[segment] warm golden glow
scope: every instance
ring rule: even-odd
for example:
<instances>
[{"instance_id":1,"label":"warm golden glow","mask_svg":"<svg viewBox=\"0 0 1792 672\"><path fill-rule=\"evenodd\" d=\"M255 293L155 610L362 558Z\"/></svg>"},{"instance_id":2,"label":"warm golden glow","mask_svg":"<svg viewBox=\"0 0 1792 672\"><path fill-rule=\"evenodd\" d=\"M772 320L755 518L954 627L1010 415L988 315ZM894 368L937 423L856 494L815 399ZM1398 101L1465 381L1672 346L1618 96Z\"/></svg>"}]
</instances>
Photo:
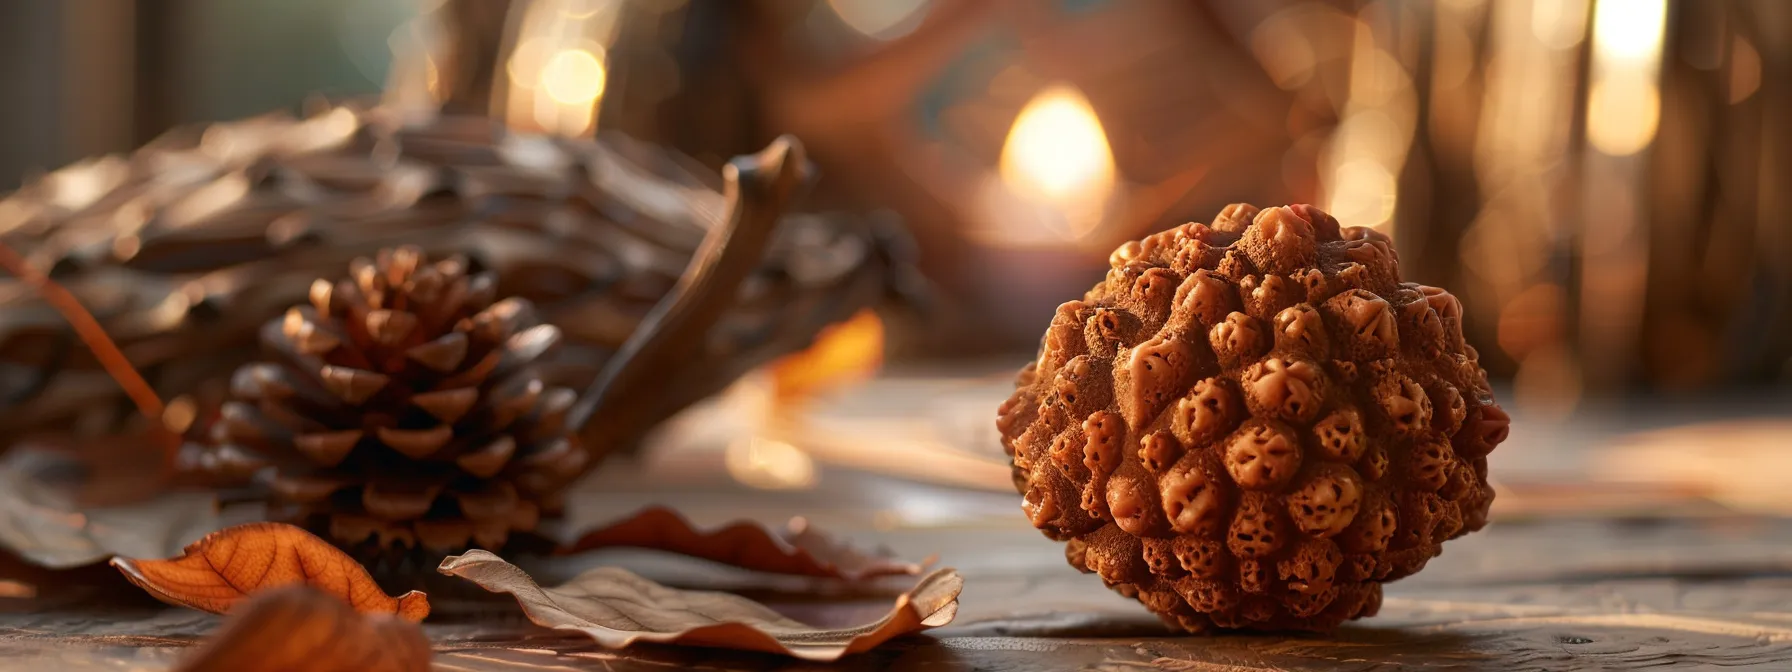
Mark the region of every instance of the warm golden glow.
<instances>
[{"instance_id":1,"label":"warm golden glow","mask_svg":"<svg viewBox=\"0 0 1792 672\"><path fill-rule=\"evenodd\" d=\"M557 102L566 105L589 105L603 93L607 77L602 60L598 55L584 49L566 49L557 52L548 58L542 67L540 78L541 85L547 94Z\"/></svg>"},{"instance_id":2,"label":"warm golden glow","mask_svg":"<svg viewBox=\"0 0 1792 672\"><path fill-rule=\"evenodd\" d=\"M730 444L726 450L724 460L727 471L737 481L750 487L772 490L804 489L813 486L817 480L813 459L802 450L788 443L764 437L755 437Z\"/></svg>"},{"instance_id":3,"label":"warm golden glow","mask_svg":"<svg viewBox=\"0 0 1792 672\"><path fill-rule=\"evenodd\" d=\"M539 82L549 56L555 52L555 41L544 37L534 37L520 41L512 51L505 63L505 69L510 85L527 90L532 90Z\"/></svg>"},{"instance_id":4,"label":"warm golden glow","mask_svg":"<svg viewBox=\"0 0 1792 672\"><path fill-rule=\"evenodd\" d=\"M925 16L930 0L828 0L827 4L839 19L851 29L867 36L882 39L898 37L913 30Z\"/></svg>"},{"instance_id":5,"label":"warm golden glow","mask_svg":"<svg viewBox=\"0 0 1792 672\"><path fill-rule=\"evenodd\" d=\"M1381 163L1372 159L1357 159L1338 166L1328 187L1328 212L1343 222L1356 226L1380 227L1392 219L1397 199L1397 182L1395 176Z\"/></svg>"},{"instance_id":6,"label":"warm golden glow","mask_svg":"<svg viewBox=\"0 0 1792 672\"><path fill-rule=\"evenodd\" d=\"M1627 156L1642 151L1654 140L1659 120L1659 90L1656 82L1665 32L1666 0L1601 0L1594 6L1593 57L1587 114L1588 141L1599 151L1612 156Z\"/></svg>"},{"instance_id":7,"label":"warm golden glow","mask_svg":"<svg viewBox=\"0 0 1792 672\"><path fill-rule=\"evenodd\" d=\"M426 59L424 64L425 68L425 87L430 96L435 97L440 97L442 93L441 88L439 70L433 59Z\"/></svg>"},{"instance_id":8,"label":"warm golden glow","mask_svg":"<svg viewBox=\"0 0 1792 672\"><path fill-rule=\"evenodd\" d=\"M1646 148L1656 135L1659 119L1659 94L1654 82L1636 81L1628 79L1594 82L1590 88L1588 103L1588 138L1592 145L1604 153L1613 156L1629 156Z\"/></svg>"},{"instance_id":9,"label":"warm golden glow","mask_svg":"<svg viewBox=\"0 0 1792 672\"><path fill-rule=\"evenodd\" d=\"M168 402L162 416L163 424L169 431L178 434L183 434L191 427L198 414L198 405L191 395L182 395Z\"/></svg>"},{"instance_id":10,"label":"warm golden glow","mask_svg":"<svg viewBox=\"0 0 1792 672\"><path fill-rule=\"evenodd\" d=\"M813 345L805 350L782 358L769 366L775 397L784 403L806 399L868 379L878 371L882 364L885 340L884 324L872 310L863 310L849 320L823 330Z\"/></svg>"},{"instance_id":11,"label":"warm golden glow","mask_svg":"<svg viewBox=\"0 0 1792 672\"><path fill-rule=\"evenodd\" d=\"M1545 46L1556 49L1565 49L1579 44L1583 38L1588 0L1539 0L1531 6L1531 25L1533 36Z\"/></svg>"},{"instance_id":12,"label":"warm golden glow","mask_svg":"<svg viewBox=\"0 0 1792 672\"><path fill-rule=\"evenodd\" d=\"M1048 203L1062 212L1073 236L1080 237L1099 227L1107 200L1115 185L1115 166L1106 134L1093 108L1081 92L1067 85L1055 85L1037 94L1019 114L1006 140L1000 160L1000 173L1005 183L1022 198Z\"/></svg>"},{"instance_id":13,"label":"warm golden glow","mask_svg":"<svg viewBox=\"0 0 1792 672\"><path fill-rule=\"evenodd\" d=\"M1667 4L1666 0L1599 0L1595 6L1593 38L1596 58L1619 60L1654 61L1659 55L1663 44Z\"/></svg>"},{"instance_id":14,"label":"warm golden glow","mask_svg":"<svg viewBox=\"0 0 1792 672\"><path fill-rule=\"evenodd\" d=\"M1322 203L1339 220L1353 226L1382 227L1392 223L1399 199L1398 175L1402 172L1415 127L1418 110L1412 77L1393 54L1377 46L1370 21L1358 19L1353 39L1348 99L1342 119L1328 142L1321 167Z\"/></svg>"},{"instance_id":15,"label":"warm golden glow","mask_svg":"<svg viewBox=\"0 0 1792 672\"><path fill-rule=\"evenodd\" d=\"M1784 475L1792 464L1785 447L1792 444L1792 422L1778 417L1711 421L1649 430L1619 437L1598 448L1591 461L1590 472L1613 481L1672 486L1701 494L1727 507L1741 511L1782 515L1792 511L1792 495L1786 487Z\"/></svg>"},{"instance_id":16,"label":"warm golden glow","mask_svg":"<svg viewBox=\"0 0 1792 672\"><path fill-rule=\"evenodd\" d=\"M527 4L515 33L516 40L504 61L504 75L496 86L503 99L502 117L512 128L568 136L586 135L596 126L598 106L608 87L607 48L614 40L625 3L618 0L537 0Z\"/></svg>"}]
</instances>

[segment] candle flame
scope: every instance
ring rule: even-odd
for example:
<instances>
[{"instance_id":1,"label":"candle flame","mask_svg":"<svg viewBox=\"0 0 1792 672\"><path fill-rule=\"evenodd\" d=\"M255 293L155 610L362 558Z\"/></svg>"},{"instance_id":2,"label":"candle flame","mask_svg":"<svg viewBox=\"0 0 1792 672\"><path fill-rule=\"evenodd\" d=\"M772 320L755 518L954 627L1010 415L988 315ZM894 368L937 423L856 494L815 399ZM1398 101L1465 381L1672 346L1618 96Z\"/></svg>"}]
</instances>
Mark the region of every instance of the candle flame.
<instances>
[{"instance_id":1,"label":"candle flame","mask_svg":"<svg viewBox=\"0 0 1792 672\"><path fill-rule=\"evenodd\" d=\"M1101 224L1103 208L1115 185L1115 165L1107 137L1098 117L1086 97L1075 88L1067 85L1054 85L1040 92L1021 110L1005 142L1000 161L1000 173L1005 183L1021 197L1042 201L1062 211L1075 237L1082 237Z\"/></svg>"}]
</instances>

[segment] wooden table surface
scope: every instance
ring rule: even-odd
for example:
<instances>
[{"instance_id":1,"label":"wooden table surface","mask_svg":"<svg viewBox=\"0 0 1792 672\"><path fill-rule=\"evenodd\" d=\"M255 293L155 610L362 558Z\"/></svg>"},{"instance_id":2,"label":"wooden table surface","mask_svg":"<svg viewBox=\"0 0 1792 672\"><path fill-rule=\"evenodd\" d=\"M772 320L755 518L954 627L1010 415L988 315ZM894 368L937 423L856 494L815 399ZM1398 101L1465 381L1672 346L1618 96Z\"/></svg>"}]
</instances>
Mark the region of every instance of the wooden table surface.
<instances>
[{"instance_id":1,"label":"wooden table surface","mask_svg":"<svg viewBox=\"0 0 1792 672\"><path fill-rule=\"evenodd\" d=\"M1182 636L1168 632L1142 608L1066 565L1060 547L1029 528L1011 492L866 472L823 459L811 485L785 491L740 486L713 448L670 450L612 466L580 489L578 515L615 516L653 502L671 504L702 525L749 517L775 523L797 514L854 542L885 545L909 558L936 556L967 579L954 624L828 665L706 649L647 646L615 652L528 625L508 603L446 594L427 625L440 670L1176 670L1180 671L1428 669L1567 670L1681 667L1792 670L1792 517L1781 516L1772 497L1726 498L1724 473L1753 473L1755 483L1792 477L1792 432L1786 397L1737 404L1674 404L1589 412L1561 422L1518 419L1511 442L1495 454L1493 467L1502 487L1492 526L1453 543L1419 575L1388 586L1381 614L1327 635ZM136 600L47 605L0 597L0 670L163 670L219 623L217 617ZM741 588L793 612L865 607L887 596L818 603L800 587L632 551L578 559L580 564L617 563L671 584ZM1648 469L1631 469L1624 485L1591 476L1665 445L1705 462L1672 465L1672 479L1650 481ZM1715 421L1712 431L1668 432L1666 443L1650 439L1660 428ZM940 409L909 409L900 413L938 425ZM972 401L1000 391L984 385L956 389ZM1735 417L1764 416L1770 421L1735 425Z\"/></svg>"}]
</instances>

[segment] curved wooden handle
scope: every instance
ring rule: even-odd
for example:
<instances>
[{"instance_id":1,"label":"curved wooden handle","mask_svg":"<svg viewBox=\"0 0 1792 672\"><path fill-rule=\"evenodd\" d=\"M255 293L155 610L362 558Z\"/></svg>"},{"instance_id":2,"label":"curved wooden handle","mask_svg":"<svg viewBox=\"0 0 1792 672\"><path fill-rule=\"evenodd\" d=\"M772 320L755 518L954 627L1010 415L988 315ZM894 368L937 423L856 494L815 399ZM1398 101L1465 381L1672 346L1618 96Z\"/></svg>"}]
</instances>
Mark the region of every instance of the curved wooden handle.
<instances>
[{"instance_id":1,"label":"curved wooden handle","mask_svg":"<svg viewBox=\"0 0 1792 672\"><path fill-rule=\"evenodd\" d=\"M608 360L582 398L569 410L568 428L584 437L601 437L603 428L617 419L629 418L632 408L646 405L656 376L677 370L682 360L694 358L690 353L702 348L710 330L736 298L742 281L757 267L782 215L808 182L811 172L800 142L790 136L781 136L755 155L736 157L723 170L727 218L708 232L677 284L649 313L612 358Z\"/></svg>"}]
</instances>

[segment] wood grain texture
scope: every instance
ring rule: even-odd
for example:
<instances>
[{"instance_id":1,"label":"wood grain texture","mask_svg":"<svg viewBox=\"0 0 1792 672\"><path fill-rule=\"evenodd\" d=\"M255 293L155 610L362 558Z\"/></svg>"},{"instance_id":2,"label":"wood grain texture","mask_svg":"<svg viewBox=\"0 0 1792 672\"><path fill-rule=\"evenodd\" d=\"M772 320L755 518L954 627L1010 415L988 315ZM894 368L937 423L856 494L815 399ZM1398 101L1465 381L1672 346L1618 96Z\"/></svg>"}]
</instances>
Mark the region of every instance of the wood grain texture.
<instances>
[{"instance_id":1,"label":"wood grain texture","mask_svg":"<svg viewBox=\"0 0 1792 672\"><path fill-rule=\"evenodd\" d=\"M1172 635L1143 609L1066 566L1051 543L1019 526L888 534L884 541L908 553L930 544L967 576L961 611L954 625L842 660L838 670L1240 670L1515 669L1562 670L1724 666L1743 669L1783 669L1792 659L1792 580L1792 521L1737 518L1644 525L1566 520L1496 527L1453 544L1424 574L1392 585L1380 615L1326 636L1235 635L1182 637ZM517 613L485 603L447 604L424 627L435 647L438 670L665 670L673 668L752 671L811 669L788 657L645 645L618 652L530 625ZM219 623L216 617L183 610L136 606L84 612L67 607L32 613L0 613L0 670L164 669ZM817 610L862 608L871 598L817 605L772 588L760 597L786 615L813 617ZM632 568L674 581L680 571L645 560Z\"/></svg>"},{"instance_id":2,"label":"wood grain texture","mask_svg":"<svg viewBox=\"0 0 1792 672\"><path fill-rule=\"evenodd\" d=\"M1030 529L1011 494L954 489L828 469L813 491L745 491L703 466L671 475L612 466L568 500L569 517L594 523L614 520L653 502L672 504L699 530L743 518L776 522L798 515L856 545L886 547L901 557L936 556L966 579L953 624L845 658L825 669L1019 672L1057 669L1110 671L1401 670L1792 669L1792 518L1735 514L1663 501L1619 514L1569 506L1535 506L1523 516L1499 518L1485 531L1451 542L1423 573L1390 585L1380 614L1326 635L1174 636L1140 606L1068 567L1060 546ZM423 628L435 649L435 670L540 672L558 670L756 672L817 669L816 665L774 655L645 644L616 652L532 625L513 606L474 595L453 597L430 588L435 611ZM220 624L218 617L149 603L139 599L25 600L0 597L0 670L166 670ZM557 558L529 568L536 579L555 583L597 564L619 566L672 587L742 592L799 621L826 620L854 610L888 610L892 593L862 586L819 600L811 579L721 572L712 564L609 549L591 557ZM1535 434L1494 456L1496 474L1541 474L1569 489L1588 460L1577 447L1599 445L1606 430L1590 424L1550 433L1526 424ZM711 465L699 456L660 453L657 464ZM54 574L37 573L40 595L67 593ZM1640 430L1634 420L1615 425Z\"/></svg>"}]
</instances>

